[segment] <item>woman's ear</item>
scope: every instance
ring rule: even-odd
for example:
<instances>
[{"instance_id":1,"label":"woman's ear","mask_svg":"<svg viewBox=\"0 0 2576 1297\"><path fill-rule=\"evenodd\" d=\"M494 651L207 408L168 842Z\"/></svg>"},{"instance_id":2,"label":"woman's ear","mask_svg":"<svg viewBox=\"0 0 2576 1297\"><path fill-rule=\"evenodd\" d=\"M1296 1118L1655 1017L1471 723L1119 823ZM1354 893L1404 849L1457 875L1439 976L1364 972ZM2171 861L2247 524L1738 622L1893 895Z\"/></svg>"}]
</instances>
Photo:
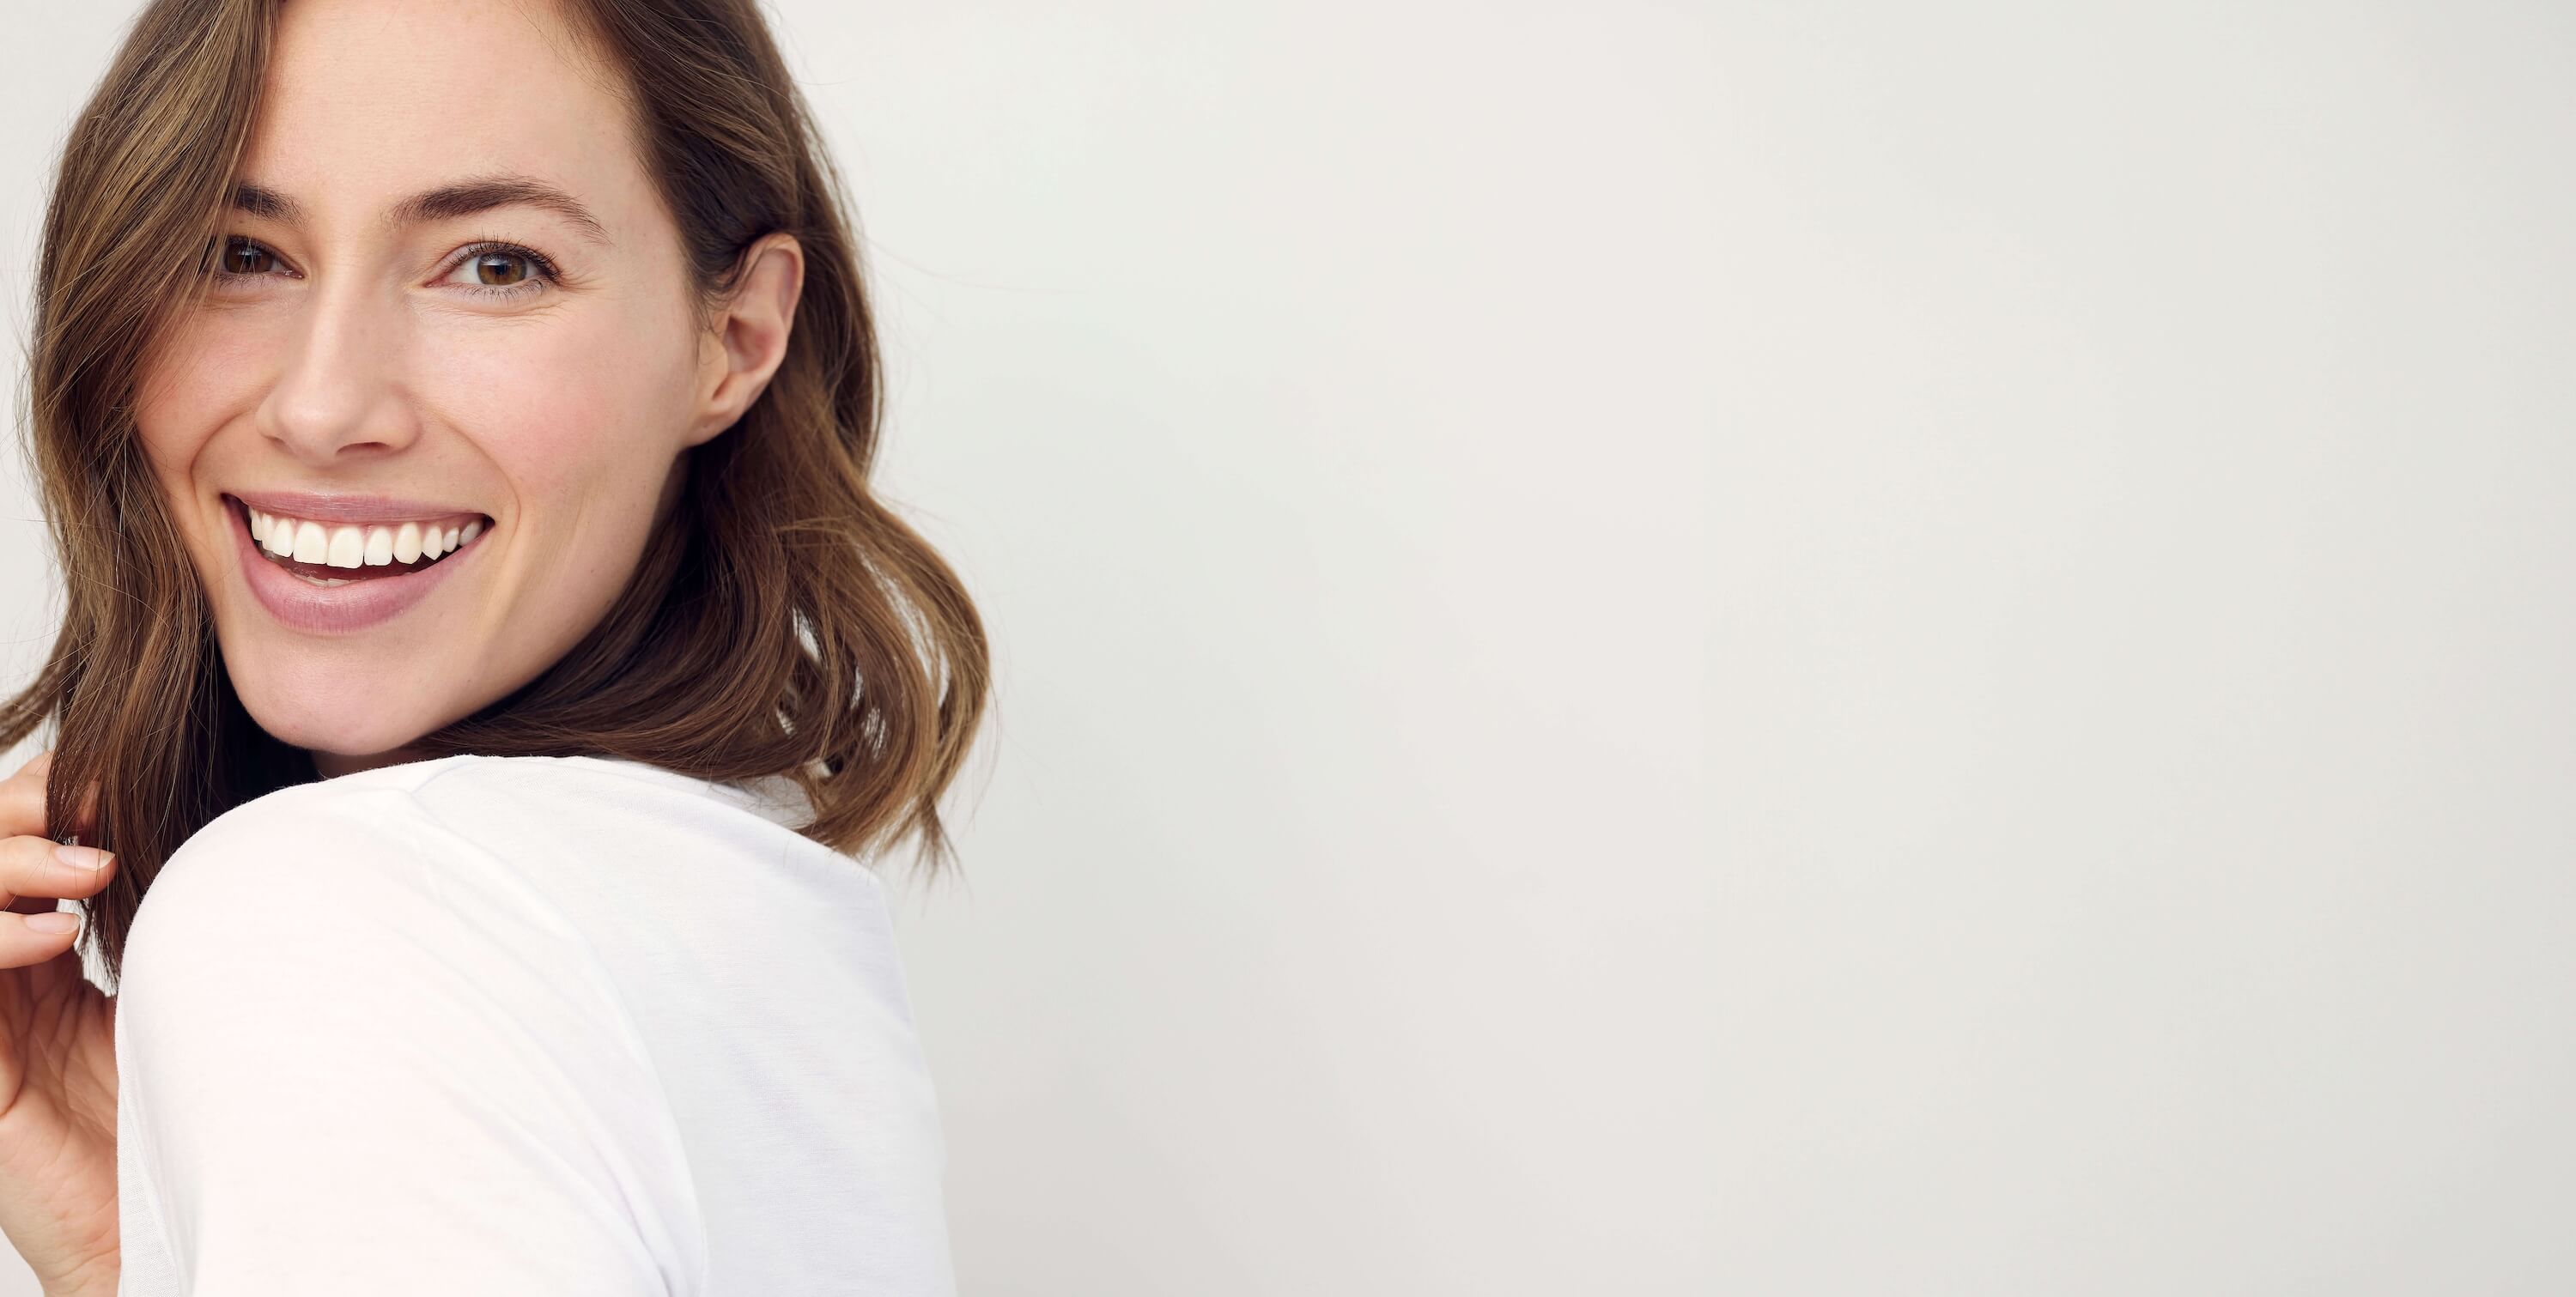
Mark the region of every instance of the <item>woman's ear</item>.
<instances>
[{"instance_id":1,"label":"woman's ear","mask_svg":"<svg viewBox=\"0 0 2576 1297\"><path fill-rule=\"evenodd\" d=\"M745 269L701 340L696 411L685 446L699 445L731 427L761 392L784 359L802 286L804 266L800 243L784 232L763 237L744 252Z\"/></svg>"}]
</instances>

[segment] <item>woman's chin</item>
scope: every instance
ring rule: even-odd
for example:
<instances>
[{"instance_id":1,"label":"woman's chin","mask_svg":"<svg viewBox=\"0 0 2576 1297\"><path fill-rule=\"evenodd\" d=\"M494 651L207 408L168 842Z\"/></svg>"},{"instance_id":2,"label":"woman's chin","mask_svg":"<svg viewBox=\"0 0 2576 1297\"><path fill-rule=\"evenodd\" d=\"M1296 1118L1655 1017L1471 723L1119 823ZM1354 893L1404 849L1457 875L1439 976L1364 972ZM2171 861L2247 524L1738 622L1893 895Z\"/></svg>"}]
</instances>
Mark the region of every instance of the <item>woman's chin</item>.
<instances>
[{"instance_id":1,"label":"woman's chin","mask_svg":"<svg viewBox=\"0 0 2576 1297\"><path fill-rule=\"evenodd\" d=\"M303 697L287 700L267 698L256 687L240 690L245 710L264 732L284 743L313 752L318 765L364 765L373 757L394 752L436 726L386 711L388 699L359 697L336 706L327 698Z\"/></svg>"},{"instance_id":2,"label":"woman's chin","mask_svg":"<svg viewBox=\"0 0 2576 1297\"><path fill-rule=\"evenodd\" d=\"M443 723L438 714L442 701L429 686L430 681L454 679L459 666L436 642L406 642L399 637L313 638L258 621L255 608L247 618L229 618L218 608L216 636L227 676L244 708L265 731L283 741L311 749L348 752L379 751L399 745Z\"/></svg>"}]
</instances>

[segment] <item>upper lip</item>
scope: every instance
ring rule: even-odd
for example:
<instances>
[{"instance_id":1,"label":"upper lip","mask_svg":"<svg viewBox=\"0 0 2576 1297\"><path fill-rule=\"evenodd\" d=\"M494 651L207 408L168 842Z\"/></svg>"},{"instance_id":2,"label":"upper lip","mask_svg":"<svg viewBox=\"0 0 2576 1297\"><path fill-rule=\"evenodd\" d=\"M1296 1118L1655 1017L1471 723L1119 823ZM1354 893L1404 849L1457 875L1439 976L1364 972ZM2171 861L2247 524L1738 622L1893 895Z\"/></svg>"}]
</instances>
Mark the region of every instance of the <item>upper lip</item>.
<instances>
[{"instance_id":1,"label":"upper lip","mask_svg":"<svg viewBox=\"0 0 2576 1297\"><path fill-rule=\"evenodd\" d=\"M378 523L433 520L480 512L470 508L381 495L332 492L288 491L235 491L226 494L264 513L317 522Z\"/></svg>"}]
</instances>

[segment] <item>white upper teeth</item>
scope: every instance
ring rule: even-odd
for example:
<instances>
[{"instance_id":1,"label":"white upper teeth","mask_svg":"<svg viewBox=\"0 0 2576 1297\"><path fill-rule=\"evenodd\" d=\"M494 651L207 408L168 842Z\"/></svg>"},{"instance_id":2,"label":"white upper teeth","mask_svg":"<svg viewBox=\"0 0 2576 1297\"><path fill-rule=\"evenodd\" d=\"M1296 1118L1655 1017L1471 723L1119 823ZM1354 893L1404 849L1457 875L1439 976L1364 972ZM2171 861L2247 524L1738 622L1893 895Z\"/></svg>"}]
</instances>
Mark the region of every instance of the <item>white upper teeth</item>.
<instances>
[{"instance_id":1,"label":"white upper teeth","mask_svg":"<svg viewBox=\"0 0 2576 1297\"><path fill-rule=\"evenodd\" d=\"M421 558L436 559L472 541L483 529L480 518L444 522L405 521L397 526L341 525L327 529L319 523L248 509L251 536L265 551L301 562L345 568L410 563Z\"/></svg>"}]
</instances>

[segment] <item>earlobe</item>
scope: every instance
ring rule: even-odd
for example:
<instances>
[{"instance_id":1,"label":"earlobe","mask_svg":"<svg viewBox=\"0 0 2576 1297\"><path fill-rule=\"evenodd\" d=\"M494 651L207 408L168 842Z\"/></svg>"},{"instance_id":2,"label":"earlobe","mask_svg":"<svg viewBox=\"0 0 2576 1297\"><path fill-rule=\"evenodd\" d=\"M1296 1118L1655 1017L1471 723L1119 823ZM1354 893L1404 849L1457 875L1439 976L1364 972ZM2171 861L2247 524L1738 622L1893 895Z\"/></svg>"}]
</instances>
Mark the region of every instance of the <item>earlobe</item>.
<instances>
[{"instance_id":1,"label":"earlobe","mask_svg":"<svg viewBox=\"0 0 2576 1297\"><path fill-rule=\"evenodd\" d=\"M733 425L764 389L785 358L802 289L804 267L801 246L791 234L779 233L765 237L746 250L744 272L701 344L701 375L712 376L712 386L703 386L699 420L686 445L700 445Z\"/></svg>"}]
</instances>

